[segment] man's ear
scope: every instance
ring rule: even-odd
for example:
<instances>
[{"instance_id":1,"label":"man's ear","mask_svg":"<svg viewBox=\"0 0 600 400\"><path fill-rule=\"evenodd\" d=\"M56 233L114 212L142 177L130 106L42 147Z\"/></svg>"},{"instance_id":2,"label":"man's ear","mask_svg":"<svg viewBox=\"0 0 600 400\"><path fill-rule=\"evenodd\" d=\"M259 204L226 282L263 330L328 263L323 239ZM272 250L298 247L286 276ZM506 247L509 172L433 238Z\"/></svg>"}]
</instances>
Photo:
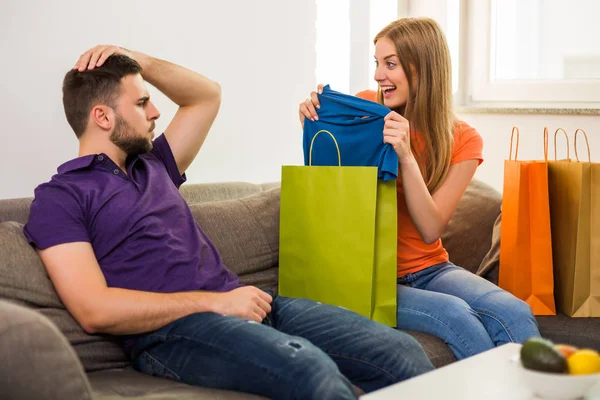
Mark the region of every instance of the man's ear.
<instances>
[{"instance_id":1,"label":"man's ear","mask_svg":"<svg viewBox=\"0 0 600 400\"><path fill-rule=\"evenodd\" d=\"M114 111L109 107L102 105L97 105L92 108L91 114L91 118L92 122L104 130L109 130L113 127L114 121Z\"/></svg>"}]
</instances>

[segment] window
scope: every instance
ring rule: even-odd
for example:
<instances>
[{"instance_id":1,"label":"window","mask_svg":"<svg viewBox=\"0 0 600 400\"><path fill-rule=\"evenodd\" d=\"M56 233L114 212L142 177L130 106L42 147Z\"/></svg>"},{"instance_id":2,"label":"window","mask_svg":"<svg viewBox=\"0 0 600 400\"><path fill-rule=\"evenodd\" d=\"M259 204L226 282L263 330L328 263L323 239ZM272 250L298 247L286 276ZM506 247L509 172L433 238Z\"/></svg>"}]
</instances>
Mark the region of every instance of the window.
<instances>
[{"instance_id":1,"label":"window","mask_svg":"<svg viewBox=\"0 0 600 400\"><path fill-rule=\"evenodd\" d=\"M460 57L460 14L461 0L407 0L405 9L400 11L400 16L423 17L428 17L434 19L439 24L445 35L450 52L451 57L453 84L453 92L457 97L460 86L459 83L459 73L461 68Z\"/></svg>"},{"instance_id":2,"label":"window","mask_svg":"<svg viewBox=\"0 0 600 400\"><path fill-rule=\"evenodd\" d=\"M316 73L317 82L330 84L333 90L352 94L368 88L376 90L377 86L373 79L374 71L373 53L374 55L373 38L383 27L397 18L398 14L398 0L316 0L317 10L316 30L317 34L316 47L317 62Z\"/></svg>"},{"instance_id":3,"label":"window","mask_svg":"<svg viewBox=\"0 0 600 400\"><path fill-rule=\"evenodd\" d=\"M379 30L399 16L428 16L438 21L445 33L451 53L453 72L453 88L457 105L503 108L600 108L600 24L596 21L600 11L600 2L596 0L579 0L568 3L562 0L317 0L317 81L330 84L336 90L352 94L366 88L375 89L372 39Z\"/></svg>"},{"instance_id":4,"label":"window","mask_svg":"<svg viewBox=\"0 0 600 400\"><path fill-rule=\"evenodd\" d=\"M318 83L330 84L333 89L341 92L348 93L349 89L350 39L350 19L349 8L350 0L317 0L316 39L316 53L317 57L316 76Z\"/></svg>"},{"instance_id":5,"label":"window","mask_svg":"<svg viewBox=\"0 0 600 400\"><path fill-rule=\"evenodd\" d=\"M398 18L398 0L372 0L370 7L369 32L369 38L368 42L369 46L368 59L367 61L369 66L368 73L369 80L368 89L377 90L377 84L373 78L375 73L374 50L373 40L379 31L394 20Z\"/></svg>"},{"instance_id":6,"label":"window","mask_svg":"<svg viewBox=\"0 0 600 400\"><path fill-rule=\"evenodd\" d=\"M467 73L470 85L467 91L466 103L474 105L491 105L531 107L590 108L600 108L600 43L597 39L600 35L600 26L597 22L597 17L600 13L600 3L595 0L580 0L567 3L560 0L464 0L469 18L468 24Z\"/></svg>"}]
</instances>

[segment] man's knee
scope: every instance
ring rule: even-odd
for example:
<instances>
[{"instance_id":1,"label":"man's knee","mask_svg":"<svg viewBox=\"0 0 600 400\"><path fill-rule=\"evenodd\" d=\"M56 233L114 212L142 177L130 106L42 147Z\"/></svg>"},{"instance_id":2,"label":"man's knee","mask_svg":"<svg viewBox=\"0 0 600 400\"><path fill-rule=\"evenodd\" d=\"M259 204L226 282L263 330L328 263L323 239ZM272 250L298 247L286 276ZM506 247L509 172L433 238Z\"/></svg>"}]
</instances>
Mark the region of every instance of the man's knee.
<instances>
[{"instance_id":1,"label":"man's knee","mask_svg":"<svg viewBox=\"0 0 600 400\"><path fill-rule=\"evenodd\" d=\"M296 364L307 363L321 359L320 350L311 343L305 339L298 337L287 337L287 338L277 343L276 344L276 349L280 357L284 358L284 361L291 360Z\"/></svg>"},{"instance_id":2,"label":"man's knee","mask_svg":"<svg viewBox=\"0 0 600 400\"><path fill-rule=\"evenodd\" d=\"M290 378L290 388L294 387L298 398L338 398L339 394L346 393L341 398L345 398L353 392L352 385L341 373L335 362L321 350L305 339L297 337L289 337L275 345L275 350L280 359L279 364L286 378Z\"/></svg>"},{"instance_id":3,"label":"man's knee","mask_svg":"<svg viewBox=\"0 0 600 400\"><path fill-rule=\"evenodd\" d=\"M373 350L380 354L374 354L374 359L380 359L386 356L390 357L390 365L394 365L394 375L398 381L410 378L432 370L434 367L421 344L412 336L407 333L395 329L387 328L387 334L379 336L380 346L373 346Z\"/></svg>"}]
</instances>

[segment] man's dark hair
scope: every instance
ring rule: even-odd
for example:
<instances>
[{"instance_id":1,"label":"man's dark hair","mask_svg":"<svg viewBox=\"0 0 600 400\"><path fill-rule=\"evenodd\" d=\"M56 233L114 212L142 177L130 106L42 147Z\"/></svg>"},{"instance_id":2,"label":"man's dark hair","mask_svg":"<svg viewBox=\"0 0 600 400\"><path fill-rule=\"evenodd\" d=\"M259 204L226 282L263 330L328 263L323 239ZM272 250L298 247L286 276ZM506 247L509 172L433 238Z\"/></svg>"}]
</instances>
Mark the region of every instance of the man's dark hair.
<instances>
[{"instance_id":1,"label":"man's dark hair","mask_svg":"<svg viewBox=\"0 0 600 400\"><path fill-rule=\"evenodd\" d=\"M74 70L69 71L65 76L63 83L63 104L67 120L79 139L87 127L90 112L93 106L100 104L114 107L120 91L121 79L128 75L142 73L142 68L136 61L129 57L122 55L111 55L101 67L97 67L92 70L85 70L81 72Z\"/></svg>"}]
</instances>

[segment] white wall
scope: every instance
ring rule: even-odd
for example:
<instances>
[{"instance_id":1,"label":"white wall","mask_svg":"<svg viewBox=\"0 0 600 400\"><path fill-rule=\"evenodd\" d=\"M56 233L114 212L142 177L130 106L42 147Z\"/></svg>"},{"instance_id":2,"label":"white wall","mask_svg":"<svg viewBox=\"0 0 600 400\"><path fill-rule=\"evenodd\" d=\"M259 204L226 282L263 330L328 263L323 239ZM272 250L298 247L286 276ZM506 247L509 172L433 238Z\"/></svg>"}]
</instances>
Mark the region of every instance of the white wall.
<instances>
[{"instance_id":1,"label":"white wall","mask_svg":"<svg viewBox=\"0 0 600 400\"><path fill-rule=\"evenodd\" d=\"M520 133L518 160L543 160L544 156L543 145L543 130L546 125L549 129L550 137L549 157L554 160L554 148L553 141L555 129L562 128L568 133L570 140L570 149L571 159L575 159L573 148L573 136L576 129L581 128L588 134L591 151L591 159L595 162L600 162L600 116L538 115L479 114L460 114L459 117L475 128L482 135L484 144L484 161L478 169L476 177L502 192L503 185L503 176L504 160L509 158L511 130L513 126L518 126ZM566 146L563 134L559 134L557 138L558 158L566 158ZM587 161L587 152L583 135L578 135L578 157Z\"/></svg>"},{"instance_id":2,"label":"white wall","mask_svg":"<svg viewBox=\"0 0 600 400\"><path fill-rule=\"evenodd\" d=\"M61 79L83 51L97 44L115 44L149 53L197 71L220 83L223 90L223 101L220 113L198 157L188 171L188 182L242 181L259 182L280 180L281 164L302 164L302 135L297 116L297 105L316 85L315 21L316 13L315 1L247 0L126 0L105 0L98 2L87 0L1 0L0 6L0 115L2 123L0 151L0 198L31 196L37 184L48 180L61 163L77 156L78 141L64 118L61 99ZM163 115L157 123L157 132L165 128L175 112L175 106L152 87L150 92Z\"/></svg>"}]
</instances>

